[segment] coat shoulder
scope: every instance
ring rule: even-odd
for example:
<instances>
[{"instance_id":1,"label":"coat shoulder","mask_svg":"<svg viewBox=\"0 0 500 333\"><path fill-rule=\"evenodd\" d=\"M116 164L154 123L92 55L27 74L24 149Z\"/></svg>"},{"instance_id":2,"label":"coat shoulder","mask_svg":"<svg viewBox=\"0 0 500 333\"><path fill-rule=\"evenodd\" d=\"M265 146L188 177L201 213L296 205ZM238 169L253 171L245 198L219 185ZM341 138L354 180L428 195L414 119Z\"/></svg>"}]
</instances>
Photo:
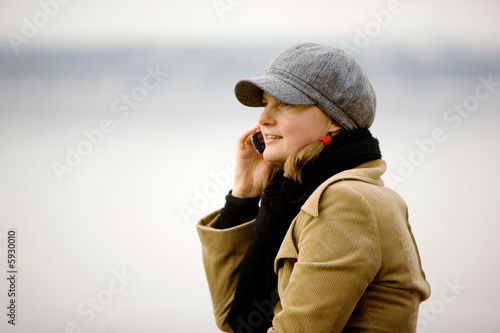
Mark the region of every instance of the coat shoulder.
<instances>
[{"instance_id":1,"label":"coat shoulder","mask_svg":"<svg viewBox=\"0 0 500 333\"><path fill-rule=\"evenodd\" d=\"M350 184L359 184L353 186L358 187L362 184L369 184L381 187L383 187L384 183L381 178L386 170L386 164L384 160L374 160L362 164L355 168L343 171L331 177L324 182L314 191L301 208L304 212L315 217L319 215L319 208L321 199L325 192L333 185L346 185L350 183L344 181L357 181Z\"/></svg>"}]
</instances>

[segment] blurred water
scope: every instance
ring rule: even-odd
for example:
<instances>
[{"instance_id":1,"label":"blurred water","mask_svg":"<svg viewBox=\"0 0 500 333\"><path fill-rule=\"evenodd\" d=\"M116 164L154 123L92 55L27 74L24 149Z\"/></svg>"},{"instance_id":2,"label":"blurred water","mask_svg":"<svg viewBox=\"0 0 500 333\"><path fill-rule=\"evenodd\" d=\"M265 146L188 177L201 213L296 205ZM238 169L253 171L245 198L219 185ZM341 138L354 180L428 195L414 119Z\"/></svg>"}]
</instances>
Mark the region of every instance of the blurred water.
<instances>
[{"instance_id":1,"label":"blurred water","mask_svg":"<svg viewBox=\"0 0 500 333\"><path fill-rule=\"evenodd\" d=\"M260 74L274 56L287 44L266 47L188 48L154 48L111 50L44 50L12 56L0 49L0 157L0 234L11 228L19 229L19 313L18 332L62 332L74 322L83 332L217 332L212 318L210 300L202 266L200 248L194 225L199 218L222 205L224 196L231 187L231 166L237 134L255 122L260 111L239 106L232 93L236 80ZM490 95L458 122L443 118L448 109L474 95L483 78L500 82L500 65L489 56L451 47L431 51L388 46L367 50L357 56L372 79L378 95L378 114L372 131L379 139L391 173L398 175L404 162L418 155L423 157L406 178L391 184L409 203L412 226L420 249L424 267L437 300L447 281L457 280L468 287L441 312L438 301L428 302L433 319L425 318L428 332L498 331L499 289L493 278L500 270L493 264L500 254L497 208L499 179L497 171L500 155L498 151L500 87L495 85ZM131 278L128 284L110 300L105 297L114 273L124 270ZM437 128L445 139L425 155L417 142L427 142ZM93 319L77 309L90 311L89 297L102 301ZM68 167L68 151L84 151L87 156L69 157L75 167ZM145 76L150 88L155 81L150 74L161 72L157 87L144 89ZM125 103L124 95L140 96ZM5 262L5 250L1 250L0 259ZM5 291L6 283L2 278L0 288ZM8 326L2 321L2 331Z\"/></svg>"}]
</instances>

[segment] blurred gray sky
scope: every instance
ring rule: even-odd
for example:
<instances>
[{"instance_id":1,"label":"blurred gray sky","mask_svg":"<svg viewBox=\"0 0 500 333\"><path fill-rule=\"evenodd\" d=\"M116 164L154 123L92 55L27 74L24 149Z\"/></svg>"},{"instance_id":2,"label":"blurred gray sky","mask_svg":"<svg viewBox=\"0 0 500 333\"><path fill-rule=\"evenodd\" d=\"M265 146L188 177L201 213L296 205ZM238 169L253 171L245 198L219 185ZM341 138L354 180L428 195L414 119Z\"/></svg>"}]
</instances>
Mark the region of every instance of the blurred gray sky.
<instances>
[{"instance_id":1,"label":"blurred gray sky","mask_svg":"<svg viewBox=\"0 0 500 333\"><path fill-rule=\"evenodd\" d=\"M33 38L29 38L30 46L61 44L66 45L113 45L152 43L210 43L266 42L279 38L285 39L316 36L320 39L353 39L356 28L363 29L374 18L373 13L393 10L388 22L390 28L383 31L382 37L392 41L427 43L431 40L442 40L474 46L498 45L500 4L499 0L359 0L355 1L341 0L336 1L316 0L309 1L289 0L266 1L262 0L171 0L167 1L149 0L110 0L106 1L90 0L58 0L69 3L62 4L55 0L1 0L0 5L0 45L10 45L8 33L21 34L27 20L33 23L38 19L39 30Z\"/></svg>"}]
</instances>

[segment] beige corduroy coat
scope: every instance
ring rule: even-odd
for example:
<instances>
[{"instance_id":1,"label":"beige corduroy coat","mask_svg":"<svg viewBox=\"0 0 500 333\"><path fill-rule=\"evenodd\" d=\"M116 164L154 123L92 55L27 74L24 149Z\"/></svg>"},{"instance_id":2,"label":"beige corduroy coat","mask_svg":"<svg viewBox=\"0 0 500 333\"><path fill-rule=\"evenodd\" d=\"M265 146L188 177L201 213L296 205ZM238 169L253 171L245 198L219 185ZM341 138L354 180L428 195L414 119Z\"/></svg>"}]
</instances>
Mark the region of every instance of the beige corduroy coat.
<instances>
[{"instance_id":1,"label":"beige corduroy coat","mask_svg":"<svg viewBox=\"0 0 500 333\"><path fill-rule=\"evenodd\" d=\"M363 164L356 168L338 173L319 186L302 206L301 210L291 224L275 260L275 271L278 276L278 290L280 301L273 307L274 317L269 332L307 333L338 332L415 332L419 303L430 296L430 289L421 266L418 250L408 222L407 206L401 197L383 185L381 178L386 169L384 160L375 160ZM254 220L235 227L222 230L211 227L219 218L218 210L202 219L197 226L201 242L204 265L211 295L216 323L221 330L231 333L231 329L224 321L229 310L237 282L239 265L252 240ZM252 325L263 319L269 304L261 304L262 313L256 313L247 318L242 318L242 332L251 332Z\"/></svg>"}]
</instances>

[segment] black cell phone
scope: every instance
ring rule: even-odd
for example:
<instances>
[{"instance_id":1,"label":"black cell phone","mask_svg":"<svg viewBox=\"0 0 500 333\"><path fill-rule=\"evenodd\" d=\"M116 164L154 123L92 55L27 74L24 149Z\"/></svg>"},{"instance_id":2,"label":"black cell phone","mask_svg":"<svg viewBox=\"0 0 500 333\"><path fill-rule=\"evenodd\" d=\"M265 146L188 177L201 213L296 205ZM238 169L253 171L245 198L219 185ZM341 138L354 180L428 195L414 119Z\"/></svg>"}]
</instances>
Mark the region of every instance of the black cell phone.
<instances>
[{"instance_id":1,"label":"black cell phone","mask_svg":"<svg viewBox=\"0 0 500 333\"><path fill-rule=\"evenodd\" d=\"M256 151L260 154L262 154L263 153L265 148L265 144L263 136L261 131L260 129L255 133L250 136L250 140Z\"/></svg>"}]
</instances>

